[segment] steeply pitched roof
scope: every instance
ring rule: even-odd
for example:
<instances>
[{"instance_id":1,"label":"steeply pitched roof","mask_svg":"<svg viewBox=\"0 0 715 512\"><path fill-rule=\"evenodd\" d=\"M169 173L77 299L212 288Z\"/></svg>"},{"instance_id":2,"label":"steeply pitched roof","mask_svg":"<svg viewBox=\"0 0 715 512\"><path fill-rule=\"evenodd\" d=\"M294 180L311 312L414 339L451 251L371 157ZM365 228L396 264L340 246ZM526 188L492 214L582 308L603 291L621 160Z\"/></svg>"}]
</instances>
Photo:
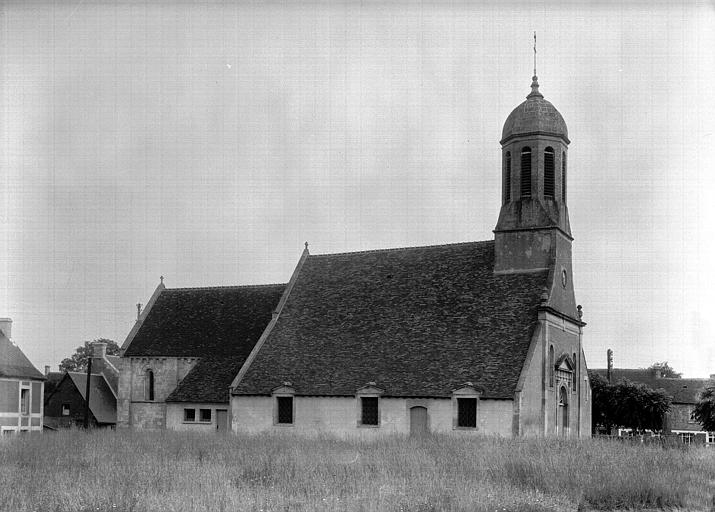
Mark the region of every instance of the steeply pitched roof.
<instances>
[{"instance_id":1,"label":"steeply pitched roof","mask_svg":"<svg viewBox=\"0 0 715 512\"><path fill-rule=\"evenodd\" d=\"M613 368L611 382L616 383L624 379L633 382L645 384L653 389L663 389L667 394L671 396L674 403L693 404L697 403L700 391L710 382L708 379L688 378L657 378L653 370L645 369L627 369ZM606 378L607 374L607 369L594 369L593 371Z\"/></svg>"},{"instance_id":2,"label":"steeply pitched roof","mask_svg":"<svg viewBox=\"0 0 715 512\"><path fill-rule=\"evenodd\" d=\"M124 357L143 356L193 357L247 355L267 325L285 287L282 283L274 285L166 289L161 292L134 338L124 352Z\"/></svg>"},{"instance_id":3,"label":"steeply pitched roof","mask_svg":"<svg viewBox=\"0 0 715 512\"><path fill-rule=\"evenodd\" d=\"M223 357L207 357L200 360L167 398L166 402L219 403L229 403L229 386L238 373L248 354L243 350L239 355Z\"/></svg>"},{"instance_id":4,"label":"steeply pitched roof","mask_svg":"<svg viewBox=\"0 0 715 512\"><path fill-rule=\"evenodd\" d=\"M105 379L102 375L96 374L90 375L90 398L89 402L90 410L98 423L116 423L116 399ZM87 377L86 373L68 372L68 378L70 378L81 394L82 398L86 400L86 387Z\"/></svg>"},{"instance_id":5,"label":"steeply pitched roof","mask_svg":"<svg viewBox=\"0 0 715 512\"><path fill-rule=\"evenodd\" d=\"M452 391L469 381L491 398L513 398L537 319L537 313L547 282L548 271L524 274L493 275L494 242L488 241L446 245L326 255L308 256L298 271L293 287L275 324L234 390L238 394L268 394L284 381L289 381L299 395L354 395L357 389L372 381L385 391L385 396L450 396Z\"/></svg>"},{"instance_id":6,"label":"steeply pitched roof","mask_svg":"<svg viewBox=\"0 0 715 512\"><path fill-rule=\"evenodd\" d=\"M8 339L2 331L0 331L0 377L45 380L44 375L38 370L34 366L20 349Z\"/></svg>"}]
</instances>

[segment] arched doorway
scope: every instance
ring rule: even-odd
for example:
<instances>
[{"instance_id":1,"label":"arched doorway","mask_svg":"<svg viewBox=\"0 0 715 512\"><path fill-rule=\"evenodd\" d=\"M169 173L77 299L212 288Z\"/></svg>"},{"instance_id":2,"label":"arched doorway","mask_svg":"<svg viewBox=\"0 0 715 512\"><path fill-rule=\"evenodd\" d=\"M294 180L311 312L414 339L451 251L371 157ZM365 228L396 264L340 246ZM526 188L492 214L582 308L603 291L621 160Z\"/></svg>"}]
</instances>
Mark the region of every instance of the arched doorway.
<instances>
[{"instance_id":1,"label":"arched doorway","mask_svg":"<svg viewBox=\"0 0 715 512\"><path fill-rule=\"evenodd\" d=\"M559 397L557 415L557 425L558 435L567 436L569 431L569 422L568 399L568 392L565 387L561 386L559 392Z\"/></svg>"},{"instance_id":2,"label":"arched doorway","mask_svg":"<svg viewBox=\"0 0 715 512\"><path fill-rule=\"evenodd\" d=\"M410 407L410 436L417 436L429 433L428 420L427 408L422 406Z\"/></svg>"}]
</instances>

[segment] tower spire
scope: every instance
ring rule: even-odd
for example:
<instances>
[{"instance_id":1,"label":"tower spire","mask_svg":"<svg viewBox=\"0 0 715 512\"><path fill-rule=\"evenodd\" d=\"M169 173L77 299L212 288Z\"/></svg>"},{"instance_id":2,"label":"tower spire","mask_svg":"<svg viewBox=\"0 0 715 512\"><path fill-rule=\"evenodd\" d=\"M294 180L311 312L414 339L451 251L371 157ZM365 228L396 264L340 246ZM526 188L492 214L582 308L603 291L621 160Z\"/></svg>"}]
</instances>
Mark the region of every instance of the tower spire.
<instances>
[{"instance_id":1,"label":"tower spire","mask_svg":"<svg viewBox=\"0 0 715 512\"><path fill-rule=\"evenodd\" d=\"M536 45L536 32L535 30L533 35L534 39L533 47L534 57L534 67L533 74L532 78L531 91L527 98L531 98L535 97L539 98L543 98L543 95L539 92L538 88L539 88L538 80L536 68L536 56L537 52Z\"/></svg>"}]
</instances>

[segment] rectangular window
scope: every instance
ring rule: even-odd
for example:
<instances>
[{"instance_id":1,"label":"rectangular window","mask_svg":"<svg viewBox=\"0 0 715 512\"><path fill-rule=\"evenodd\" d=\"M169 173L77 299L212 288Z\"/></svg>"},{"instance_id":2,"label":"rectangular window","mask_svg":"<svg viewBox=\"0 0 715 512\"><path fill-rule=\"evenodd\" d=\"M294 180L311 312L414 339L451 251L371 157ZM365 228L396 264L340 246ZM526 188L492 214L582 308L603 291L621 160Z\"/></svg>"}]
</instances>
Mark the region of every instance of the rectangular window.
<instances>
[{"instance_id":1,"label":"rectangular window","mask_svg":"<svg viewBox=\"0 0 715 512\"><path fill-rule=\"evenodd\" d=\"M61 411L62 416L69 416L70 414L70 404L64 403L66 404L62 404L62 413Z\"/></svg>"},{"instance_id":2,"label":"rectangular window","mask_svg":"<svg viewBox=\"0 0 715 512\"><path fill-rule=\"evenodd\" d=\"M201 422L211 422L212 413L212 409L200 409L200 415L199 417Z\"/></svg>"},{"instance_id":3,"label":"rectangular window","mask_svg":"<svg viewBox=\"0 0 715 512\"><path fill-rule=\"evenodd\" d=\"M458 419L457 426L459 427L476 428L476 414L477 398L457 398L458 412Z\"/></svg>"},{"instance_id":4,"label":"rectangular window","mask_svg":"<svg viewBox=\"0 0 715 512\"><path fill-rule=\"evenodd\" d=\"M693 434L691 433L680 433L679 435L683 443L688 445L692 444L693 438Z\"/></svg>"},{"instance_id":5,"label":"rectangular window","mask_svg":"<svg viewBox=\"0 0 715 512\"><path fill-rule=\"evenodd\" d=\"M29 389L22 389L21 392L21 414L25 415L29 414Z\"/></svg>"},{"instance_id":6,"label":"rectangular window","mask_svg":"<svg viewBox=\"0 0 715 512\"><path fill-rule=\"evenodd\" d=\"M361 425L379 425L378 397L361 397Z\"/></svg>"},{"instance_id":7,"label":"rectangular window","mask_svg":"<svg viewBox=\"0 0 715 512\"><path fill-rule=\"evenodd\" d=\"M277 424L293 424L293 397L277 397Z\"/></svg>"},{"instance_id":8,"label":"rectangular window","mask_svg":"<svg viewBox=\"0 0 715 512\"><path fill-rule=\"evenodd\" d=\"M196 420L196 410L194 409L184 409L184 422L195 422Z\"/></svg>"}]
</instances>

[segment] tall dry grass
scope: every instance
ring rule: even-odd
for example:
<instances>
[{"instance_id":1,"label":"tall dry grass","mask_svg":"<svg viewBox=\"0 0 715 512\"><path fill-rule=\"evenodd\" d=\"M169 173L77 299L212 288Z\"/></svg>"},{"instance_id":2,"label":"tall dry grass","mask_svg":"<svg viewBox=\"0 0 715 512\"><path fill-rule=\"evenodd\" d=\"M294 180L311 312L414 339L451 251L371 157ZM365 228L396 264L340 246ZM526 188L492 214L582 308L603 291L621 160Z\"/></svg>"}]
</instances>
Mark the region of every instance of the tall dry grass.
<instances>
[{"instance_id":1,"label":"tall dry grass","mask_svg":"<svg viewBox=\"0 0 715 512\"><path fill-rule=\"evenodd\" d=\"M10 511L334 511L542 511L587 509L650 508L710 510L715 492L715 450L701 449L676 450L592 440L583 441L550 439L511 440L489 437L430 436L424 439L390 437L375 441L341 440L329 437L299 438L283 435L235 436L222 437L171 432L85 431L74 430L0 440L0 509Z\"/></svg>"}]
</instances>

